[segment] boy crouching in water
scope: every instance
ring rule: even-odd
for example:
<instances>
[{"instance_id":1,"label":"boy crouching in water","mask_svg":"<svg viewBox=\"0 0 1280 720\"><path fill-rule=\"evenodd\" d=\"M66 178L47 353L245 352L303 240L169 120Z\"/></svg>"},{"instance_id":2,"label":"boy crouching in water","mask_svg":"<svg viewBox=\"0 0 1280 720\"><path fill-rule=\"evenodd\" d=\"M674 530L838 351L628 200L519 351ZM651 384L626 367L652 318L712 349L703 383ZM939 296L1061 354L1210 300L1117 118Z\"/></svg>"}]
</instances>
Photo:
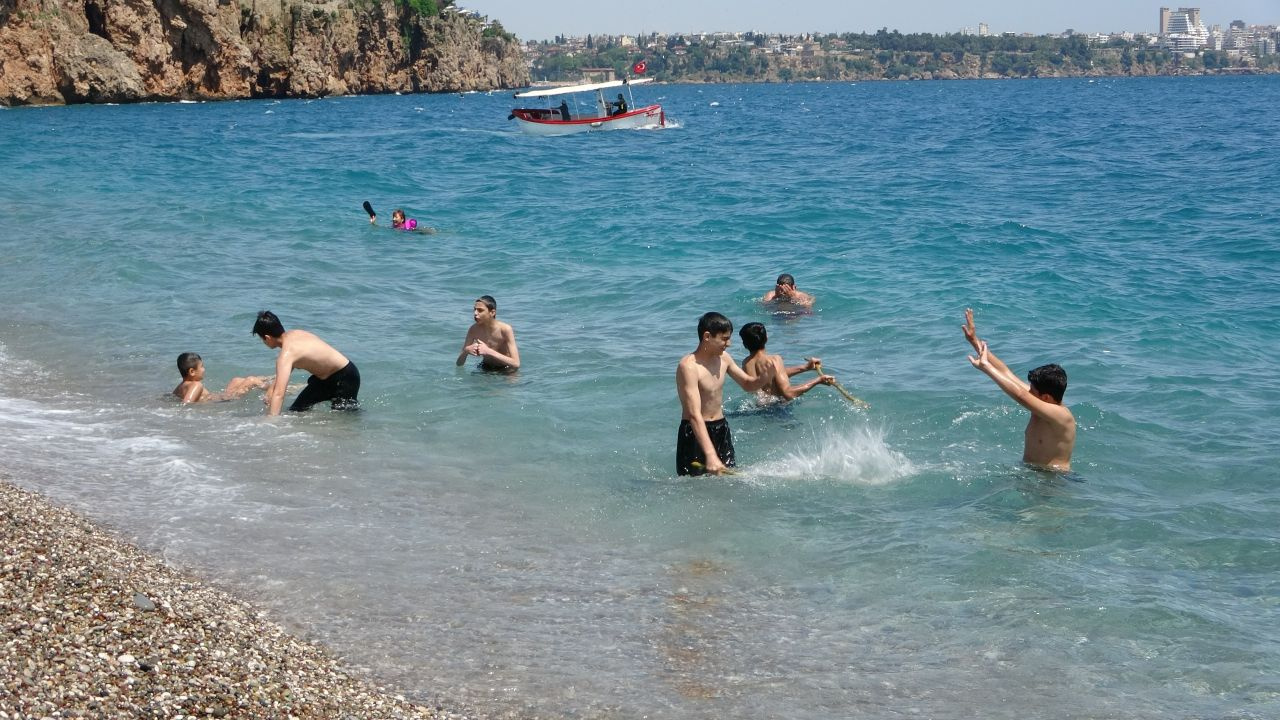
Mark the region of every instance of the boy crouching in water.
<instances>
[{"instance_id":1,"label":"boy crouching in water","mask_svg":"<svg viewBox=\"0 0 1280 720\"><path fill-rule=\"evenodd\" d=\"M183 403L194 403L224 401L239 398L254 388L265 388L269 382L266 377L254 376L233 378L223 392L217 393L208 391L203 384L205 370L202 358L195 352L184 352L177 357L177 366L183 379L173 392Z\"/></svg>"},{"instance_id":2,"label":"boy crouching in water","mask_svg":"<svg viewBox=\"0 0 1280 720\"><path fill-rule=\"evenodd\" d=\"M771 377L769 370L758 376L749 375L740 368L728 353L733 327L731 321L720 313L708 312L701 317L698 324L699 344L696 350L680 359L676 374L677 393L681 403L682 419L678 429L676 455L677 473L681 475L721 474L736 464L730 429L724 416L722 393L726 375L733 378L745 391L754 392L764 387Z\"/></svg>"},{"instance_id":3,"label":"boy crouching in water","mask_svg":"<svg viewBox=\"0 0 1280 720\"><path fill-rule=\"evenodd\" d=\"M1007 394L1032 413L1024 434L1024 463L1064 472L1068 471L1076 437L1076 424L1073 413L1061 403L1067 386L1067 374L1058 364L1050 364L1038 367L1028 373L1028 382L1022 382L989 348L986 342L977 338L972 309L966 309L963 331L966 338L979 355L967 357L972 365L986 374Z\"/></svg>"}]
</instances>

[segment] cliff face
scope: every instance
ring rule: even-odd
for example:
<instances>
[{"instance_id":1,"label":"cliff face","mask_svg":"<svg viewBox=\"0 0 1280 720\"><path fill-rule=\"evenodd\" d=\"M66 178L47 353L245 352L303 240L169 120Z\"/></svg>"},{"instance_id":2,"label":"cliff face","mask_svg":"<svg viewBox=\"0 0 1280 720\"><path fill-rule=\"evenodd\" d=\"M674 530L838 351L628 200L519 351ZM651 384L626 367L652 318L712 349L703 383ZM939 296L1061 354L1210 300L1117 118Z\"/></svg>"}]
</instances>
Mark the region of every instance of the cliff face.
<instances>
[{"instance_id":1,"label":"cliff face","mask_svg":"<svg viewBox=\"0 0 1280 720\"><path fill-rule=\"evenodd\" d=\"M501 35L486 37L480 21L445 9L443 16L421 16L391 0L335 0L329 3L300 0L0 0L0 105L262 97L311 97L336 94L484 90L525 86L529 77L517 41Z\"/></svg>"}]
</instances>

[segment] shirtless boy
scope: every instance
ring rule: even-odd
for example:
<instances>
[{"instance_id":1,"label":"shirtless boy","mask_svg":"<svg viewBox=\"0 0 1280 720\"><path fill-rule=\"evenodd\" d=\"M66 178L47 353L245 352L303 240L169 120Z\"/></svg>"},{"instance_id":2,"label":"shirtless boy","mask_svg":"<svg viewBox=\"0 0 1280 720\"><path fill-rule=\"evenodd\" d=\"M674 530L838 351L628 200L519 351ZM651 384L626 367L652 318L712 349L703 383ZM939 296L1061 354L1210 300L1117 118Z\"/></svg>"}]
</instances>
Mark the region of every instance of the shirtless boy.
<instances>
[{"instance_id":1,"label":"shirtless boy","mask_svg":"<svg viewBox=\"0 0 1280 720\"><path fill-rule=\"evenodd\" d=\"M760 300L765 303L788 303L803 307L811 307L814 302L813 296L797 289L793 275L785 273L778 276L774 289L768 292Z\"/></svg>"},{"instance_id":2,"label":"shirtless boy","mask_svg":"<svg viewBox=\"0 0 1280 720\"><path fill-rule=\"evenodd\" d=\"M696 350L680 359L676 374L676 386L682 409L682 418L677 435L676 462L678 475L721 474L735 465L734 449L729 427L723 413L723 385L727 374L745 390L754 393L770 381L770 375L752 376L743 371L726 351L731 342L732 324L725 316L711 311L701 317L698 324L699 344ZM696 462L701 468L692 467Z\"/></svg>"},{"instance_id":3,"label":"shirtless boy","mask_svg":"<svg viewBox=\"0 0 1280 720\"><path fill-rule=\"evenodd\" d=\"M756 376L767 375L770 379L760 392L762 396L782 399L787 401L795 399L820 384L832 385L836 378L821 373L815 378L800 385L791 385L790 377L820 367L822 361L818 358L806 358L806 364L789 367L785 366L780 355L767 353L765 348L767 341L767 334L764 324L752 321L741 328L739 334L744 346L750 354L744 361L742 368L746 373Z\"/></svg>"},{"instance_id":4,"label":"shirtless boy","mask_svg":"<svg viewBox=\"0 0 1280 720\"><path fill-rule=\"evenodd\" d=\"M1057 363L1037 367L1028 373L1029 383L1021 381L989 348L986 342L977 338L972 309L966 309L963 330L965 336L978 355L967 357L972 365L986 374L1007 394L1032 413L1024 434L1025 440L1023 462L1058 471L1068 471L1076 437L1076 422L1070 410L1061 403L1067 386L1066 372Z\"/></svg>"},{"instance_id":5,"label":"shirtless boy","mask_svg":"<svg viewBox=\"0 0 1280 720\"><path fill-rule=\"evenodd\" d=\"M183 403L217 402L235 399L241 397L252 389L266 387L268 383L268 378L256 376L232 378L225 390L220 393L208 391L203 384L205 369L202 359L196 352L184 352L177 357L177 366L183 379L173 392Z\"/></svg>"},{"instance_id":6,"label":"shirtless boy","mask_svg":"<svg viewBox=\"0 0 1280 720\"><path fill-rule=\"evenodd\" d=\"M258 314L252 333L258 335L266 346L279 351L276 363L276 376L266 399L269 415L278 415L282 408L290 375L295 368L311 372L306 386L291 405L289 411L304 411L323 401L330 401L332 409L357 410L360 381L359 369L342 354L312 333L298 329L286 331L277 316L268 310Z\"/></svg>"},{"instance_id":7,"label":"shirtless boy","mask_svg":"<svg viewBox=\"0 0 1280 720\"><path fill-rule=\"evenodd\" d=\"M488 370L517 370L520 366L519 353L513 329L510 325L496 319L497 309L496 300L487 294L475 300L473 307L473 316L474 322L467 332L464 343L456 361L457 366L463 365L468 355L481 357L481 368Z\"/></svg>"}]
</instances>

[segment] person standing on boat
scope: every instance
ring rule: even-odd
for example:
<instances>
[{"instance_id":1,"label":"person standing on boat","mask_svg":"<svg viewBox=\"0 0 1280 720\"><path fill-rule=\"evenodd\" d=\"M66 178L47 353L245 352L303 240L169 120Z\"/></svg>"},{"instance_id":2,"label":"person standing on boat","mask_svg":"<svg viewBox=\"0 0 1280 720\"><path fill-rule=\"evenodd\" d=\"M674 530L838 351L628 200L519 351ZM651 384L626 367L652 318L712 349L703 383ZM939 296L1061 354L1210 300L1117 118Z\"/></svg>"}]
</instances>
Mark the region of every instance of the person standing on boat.
<instances>
[{"instance_id":1,"label":"person standing on boat","mask_svg":"<svg viewBox=\"0 0 1280 720\"><path fill-rule=\"evenodd\" d=\"M621 115L627 112L628 108L623 94L619 93L616 101L612 105L616 108L613 114L616 115Z\"/></svg>"},{"instance_id":2,"label":"person standing on boat","mask_svg":"<svg viewBox=\"0 0 1280 720\"><path fill-rule=\"evenodd\" d=\"M561 115L561 119L565 121L571 120L570 113L568 105L566 100L562 100L559 109Z\"/></svg>"}]
</instances>

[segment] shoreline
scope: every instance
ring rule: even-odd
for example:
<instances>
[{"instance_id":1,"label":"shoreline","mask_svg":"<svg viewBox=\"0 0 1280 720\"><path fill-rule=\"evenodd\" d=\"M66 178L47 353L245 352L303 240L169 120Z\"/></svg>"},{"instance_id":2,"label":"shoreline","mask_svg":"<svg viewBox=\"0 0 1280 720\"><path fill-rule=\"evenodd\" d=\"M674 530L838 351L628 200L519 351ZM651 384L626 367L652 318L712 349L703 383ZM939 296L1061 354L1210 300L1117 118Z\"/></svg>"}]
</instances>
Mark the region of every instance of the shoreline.
<instances>
[{"instance_id":1,"label":"shoreline","mask_svg":"<svg viewBox=\"0 0 1280 720\"><path fill-rule=\"evenodd\" d=\"M461 720L477 716L463 711L414 703L343 666L332 650L292 635L258 609L161 560L78 513L56 505L42 495L16 486L10 477L0 474L0 535L4 549L0 569L0 612L8 638L0 649L0 675L9 679L0 690L0 718L57 717L344 718Z\"/></svg>"}]
</instances>

